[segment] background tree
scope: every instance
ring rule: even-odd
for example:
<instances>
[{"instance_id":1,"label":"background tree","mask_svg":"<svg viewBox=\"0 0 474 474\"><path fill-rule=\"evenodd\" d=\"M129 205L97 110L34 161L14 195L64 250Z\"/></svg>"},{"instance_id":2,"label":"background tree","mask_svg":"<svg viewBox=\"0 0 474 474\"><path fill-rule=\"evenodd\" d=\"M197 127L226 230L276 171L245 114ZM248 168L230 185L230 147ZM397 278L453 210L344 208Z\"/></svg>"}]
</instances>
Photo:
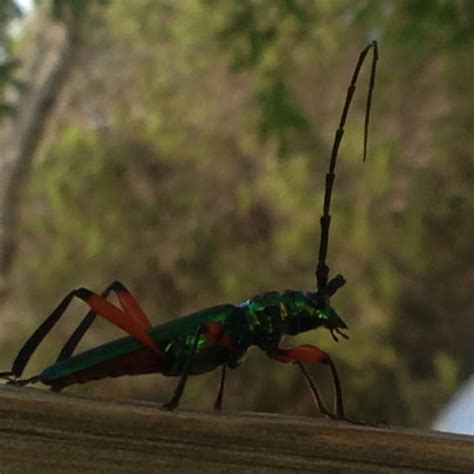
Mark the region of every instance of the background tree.
<instances>
[{"instance_id":1,"label":"background tree","mask_svg":"<svg viewBox=\"0 0 474 474\"><path fill-rule=\"evenodd\" d=\"M0 102L0 118L9 112L16 111L1 134L0 148L2 153L2 177L0 185L0 292L4 297L7 292L11 267L16 249L18 212L24 186L27 179L33 158L42 141L46 126L67 75L72 66L87 11L95 2L91 0L76 2L72 0L50 0L40 3L45 13L39 9L36 20L31 32L34 39L26 67L28 87L14 75L21 62L11 54L11 34L7 29L22 13L16 2L10 1L3 2L0 12L3 24L0 45L3 49L4 62L0 67L0 91L3 96L8 85L18 89L24 89L17 107L6 101Z\"/></svg>"},{"instance_id":2,"label":"background tree","mask_svg":"<svg viewBox=\"0 0 474 474\"><path fill-rule=\"evenodd\" d=\"M19 62L12 53L11 34L12 25L21 18L22 13L14 1L6 0L0 4L0 119L12 113L13 107L8 97L8 92L9 88L18 90L23 88L23 83L16 78L16 73L19 66Z\"/></svg>"}]
</instances>

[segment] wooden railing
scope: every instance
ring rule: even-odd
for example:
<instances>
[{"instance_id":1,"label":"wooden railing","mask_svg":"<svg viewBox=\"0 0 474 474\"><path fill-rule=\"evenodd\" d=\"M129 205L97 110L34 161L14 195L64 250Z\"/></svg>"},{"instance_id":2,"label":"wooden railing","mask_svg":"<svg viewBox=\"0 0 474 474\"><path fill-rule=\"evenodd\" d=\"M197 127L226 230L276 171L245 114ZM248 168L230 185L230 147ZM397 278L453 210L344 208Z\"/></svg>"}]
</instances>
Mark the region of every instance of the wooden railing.
<instances>
[{"instance_id":1,"label":"wooden railing","mask_svg":"<svg viewBox=\"0 0 474 474\"><path fill-rule=\"evenodd\" d=\"M179 411L172 413L164 412L152 403L89 399L55 394L35 389L0 386L0 473L48 473L52 472L139 473L267 473L307 472L318 473L441 473L474 472L474 438L429 431L420 431L397 428L361 426L321 419L250 413L211 413Z\"/></svg>"}]
</instances>

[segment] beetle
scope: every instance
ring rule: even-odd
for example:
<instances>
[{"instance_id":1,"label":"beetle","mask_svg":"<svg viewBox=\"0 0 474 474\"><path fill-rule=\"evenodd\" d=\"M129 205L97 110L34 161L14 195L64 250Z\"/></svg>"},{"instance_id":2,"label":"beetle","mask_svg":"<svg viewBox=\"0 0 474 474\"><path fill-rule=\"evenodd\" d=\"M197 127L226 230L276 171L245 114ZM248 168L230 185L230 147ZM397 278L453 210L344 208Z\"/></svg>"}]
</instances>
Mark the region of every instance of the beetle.
<instances>
[{"instance_id":1,"label":"beetle","mask_svg":"<svg viewBox=\"0 0 474 474\"><path fill-rule=\"evenodd\" d=\"M326 175L319 253L315 271L317 286L315 291L270 291L250 298L239 304L225 304L208 308L154 327L130 291L120 282L113 282L99 295L85 288L76 289L68 293L20 349L10 371L0 373L0 377L12 384L21 386L41 382L57 392L70 385L110 377L155 373L179 377L179 381L171 400L162 407L169 410L177 409L189 375L202 374L222 367L221 376L214 409L221 410L227 368L236 368L249 348L256 345L271 358L282 363L294 363L301 369L320 412L333 419L346 419L340 380L334 364L329 354L314 345L306 344L291 348L280 347L282 336L293 336L319 327L327 329L336 341L338 335L349 338L343 331L347 326L330 304L330 299L346 282L341 274L329 279L329 268L326 262L329 239L331 199L338 153L360 70L369 51L373 49L373 56L365 115L363 157L364 162L366 158L371 105L378 57L377 41L373 41L361 51L349 85L339 125L336 131L328 171ZM90 310L62 348L56 362L43 370L39 375L26 379L21 378L26 365L36 349L65 312L74 297L84 301ZM74 350L98 314L124 331L129 335L75 355ZM304 363L321 363L329 366L332 376L335 394L335 412L328 410L315 384L306 371ZM117 294L119 307L106 298L113 292Z\"/></svg>"}]
</instances>

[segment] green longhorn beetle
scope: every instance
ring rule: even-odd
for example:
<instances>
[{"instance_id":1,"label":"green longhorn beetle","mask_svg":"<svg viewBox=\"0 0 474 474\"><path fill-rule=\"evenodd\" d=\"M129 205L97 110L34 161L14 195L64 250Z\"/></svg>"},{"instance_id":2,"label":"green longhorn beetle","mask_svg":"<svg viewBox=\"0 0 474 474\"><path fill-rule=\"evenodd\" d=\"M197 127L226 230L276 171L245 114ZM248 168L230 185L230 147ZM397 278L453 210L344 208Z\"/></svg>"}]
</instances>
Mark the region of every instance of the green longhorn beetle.
<instances>
[{"instance_id":1,"label":"green longhorn beetle","mask_svg":"<svg viewBox=\"0 0 474 474\"><path fill-rule=\"evenodd\" d=\"M301 369L320 412L334 419L345 419L341 386L336 369L329 355L315 346L307 344L291 348L279 347L283 335L295 335L320 327L327 328L337 342L337 335L348 338L341 330L348 328L330 304L330 299L346 282L341 274L329 279L329 268L326 262L331 217L329 213L338 152L344 132L344 128L360 70L369 51L373 48L373 55L365 118L363 159L366 155L371 103L378 57L377 44L374 40L361 52L351 80L339 125L335 135L326 182L321 228L319 256L315 271L317 282L317 291L271 291L252 297L237 305L225 304L202 310L181 318L154 327L133 296L120 282L112 282L100 296L85 288L76 289L67 294L56 308L36 330L19 351L10 371L0 373L0 377L12 384L21 386L37 382L50 386L56 392L70 385L109 377L155 373L181 377L171 400L162 407L171 411L178 407L188 376L201 374L222 367L220 382L214 406L218 411L222 406L226 368L236 368L247 350L252 346L260 348L271 358L283 363L293 362ZM90 310L62 348L56 362L43 370L39 375L26 379L21 378L24 369L35 350L64 313L75 296L89 305ZM127 336L74 355L74 350L98 314L126 332ZM335 412L328 411L315 384L309 376L303 364L309 362L326 364L330 367L335 391ZM110 292L116 293L121 308L106 300Z\"/></svg>"}]
</instances>

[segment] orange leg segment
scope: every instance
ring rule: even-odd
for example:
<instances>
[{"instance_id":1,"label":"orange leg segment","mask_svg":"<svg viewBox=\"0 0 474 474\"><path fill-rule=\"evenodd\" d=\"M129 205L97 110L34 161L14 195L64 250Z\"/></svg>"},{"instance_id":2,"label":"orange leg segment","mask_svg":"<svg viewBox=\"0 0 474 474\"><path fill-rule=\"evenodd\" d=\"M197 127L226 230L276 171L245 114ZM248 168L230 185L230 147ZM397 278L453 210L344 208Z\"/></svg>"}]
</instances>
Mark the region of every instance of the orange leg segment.
<instances>
[{"instance_id":1,"label":"orange leg segment","mask_svg":"<svg viewBox=\"0 0 474 474\"><path fill-rule=\"evenodd\" d=\"M119 292L119 300L123 307L122 311L104 298L84 288L76 290L75 295L87 303L91 309L118 327L139 340L148 347L163 356L162 349L161 351L150 336L147 331L151 327L151 323L138 305L138 304L131 294L126 290Z\"/></svg>"},{"instance_id":2,"label":"orange leg segment","mask_svg":"<svg viewBox=\"0 0 474 474\"><path fill-rule=\"evenodd\" d=\"M140 306L133 295L121 284L115 281L115 290L117 294L118 298L123 309L128 315L134 318L143 328L147 330L151 328L152 324L149 319Z\"/></svg>"},{"instance_id":3,"label":"orange leg segment","mask_svg":"<svg viewBox=\"0 0 474 474\"><path fill-rule=\"evenodd\" d=\"M285 349L283 348L279 348L277 353L275 359L282 363L297 362L306 363L310 362L315 363L327 363L328 359L328 354L323 351L317 347L309 344L305 344L297 347Z\"/></svg>"},{"instance_id":4,"label":"orange leg segment","mask_svg":"<svg viewBox=\"0 0 474 474\"><path fill-rule=\"evenodd\" d=\"M104 291L100 295L103 299L107 299L111 291L116 293L123 311L131 318L134 318L138 324L142 326L147 331L152 325L148 318L139 305L135 298L125 286L120 281L114 281L108 285ZM62 348L57 359L58 362L66 360L70 358L77 346L96 318L97 314L92 308L83 319L71 335Z\"/></svg>"}]
</instances>

